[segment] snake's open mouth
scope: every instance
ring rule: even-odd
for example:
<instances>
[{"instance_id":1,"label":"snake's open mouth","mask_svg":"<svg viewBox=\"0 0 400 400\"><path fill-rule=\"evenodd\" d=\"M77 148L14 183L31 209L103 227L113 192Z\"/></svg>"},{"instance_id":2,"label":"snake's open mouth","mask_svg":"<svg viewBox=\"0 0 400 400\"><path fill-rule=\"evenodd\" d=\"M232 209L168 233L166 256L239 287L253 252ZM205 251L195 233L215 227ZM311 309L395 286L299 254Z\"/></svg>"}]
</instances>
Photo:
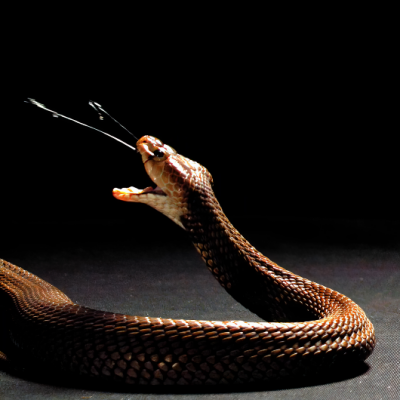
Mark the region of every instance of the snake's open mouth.
<instances>
[{"instance_id":1,"label":"snake's open mouth","mask_svg":"<svg viewBox=\"0 0 400 400\"><path fill-rule=\"evenodd\" d=\"M145 188L146 189L139 189L132 186L128 188L117 189L119 188L117 188L113 189L113 196L119 200L131 202L136 200L133 198L144 195L149 195L166 196L166 195L162 190L162 189L158 187L154 188L150 186Z\"/></svg>"},{"instance_id":2,"label":"snake's open mouth","mask_svg":"<svg viewBox=\"0 0 400 400\"><path fill-rule=\"evenodd\" d=\"M113 189L113 195L116 199L128 202L141 203L149 205L165 215L181 227L185 229L181 221L181 217L187 210L188 208L182 207L180 203L176 203L174 198L168 196L158 185L156 188L150 187L141 190L133 187L119 189L117 188Z\"/></svg>"}]
</instances>

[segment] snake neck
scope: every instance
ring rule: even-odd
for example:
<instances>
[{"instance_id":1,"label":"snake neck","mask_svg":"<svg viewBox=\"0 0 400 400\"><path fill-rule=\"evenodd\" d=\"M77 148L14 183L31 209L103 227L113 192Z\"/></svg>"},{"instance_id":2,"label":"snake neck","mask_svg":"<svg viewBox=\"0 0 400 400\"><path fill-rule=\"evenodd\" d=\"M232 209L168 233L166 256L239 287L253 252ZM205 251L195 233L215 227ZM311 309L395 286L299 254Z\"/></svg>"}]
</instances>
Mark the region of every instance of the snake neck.
<instances>
[{"instance_id":1,"label":"snake neck","mask_svg":"<svg viewBox=\"0 0 400 400\"><path fill-rule=\"evenodd\" d=\"M307 281L302 278L280 267L255 249L234 227L227 218L214 194L211 185L207 182L200 182L189 196L188 203L188 213L182 218L182 222L186 229L195 247L211 272L221 285L238 301L261 318L271 321L287 321L310 320L323 317L323 310L311 309L301 306L295 301L288 299L287 292L290 288L281 283L293 279Z\"/></svg>"}]
</instances>

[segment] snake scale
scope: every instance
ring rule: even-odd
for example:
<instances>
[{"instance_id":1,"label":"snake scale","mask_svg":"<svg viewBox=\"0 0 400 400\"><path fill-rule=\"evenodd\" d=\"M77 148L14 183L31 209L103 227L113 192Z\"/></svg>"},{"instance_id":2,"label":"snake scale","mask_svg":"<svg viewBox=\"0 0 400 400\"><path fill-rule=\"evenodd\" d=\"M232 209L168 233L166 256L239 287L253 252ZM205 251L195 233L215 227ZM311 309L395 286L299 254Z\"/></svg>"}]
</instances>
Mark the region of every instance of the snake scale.
<instances>
[{"instance_id":1,"label":"snake scale","mask_svg":"<svg viewBox=\"0 0 400 400\"><path fill-rule=\"evenodd\" d=\"M8 262L0 260L0 310L2 314L2 328L12 344L13 350L5 350L0 342L1 358L11 361L14 352L39 360L44 364L71 371L78 374L132 384L217 384L288 380L353 359L364 360L370 355L375 345L374 328L361 308L347 297L333 290L296 275L280 267L256 250L232 225L223 212L212 190L212 178L207 169L195 162L178 154L174 149L151 136L144 136L136 143L147 173L157 186L141 190L134 188L114 189L113 194L117 199L148 204L164 214L187 231L195 247L211 272L228 293L261 318L274 322L214 321L178 320L132 316L94 310L74 303L62 292L42 279Z\"/></svg>"}]
</instances>

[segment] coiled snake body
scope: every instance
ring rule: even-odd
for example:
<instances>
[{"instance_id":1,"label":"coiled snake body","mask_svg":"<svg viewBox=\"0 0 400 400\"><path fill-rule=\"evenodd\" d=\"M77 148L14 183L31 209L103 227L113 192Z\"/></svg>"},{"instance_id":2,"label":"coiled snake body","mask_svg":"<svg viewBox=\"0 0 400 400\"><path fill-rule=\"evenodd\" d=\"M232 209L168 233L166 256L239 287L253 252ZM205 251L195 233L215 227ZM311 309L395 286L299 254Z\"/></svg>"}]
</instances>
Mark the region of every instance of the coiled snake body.
<instances>
[{"instance_id":1,"label":"coiled snake body","mask_svg":"<svg viewBox=\"0 0 400 400\"><path fill-rule=\"evenodd\" d=\"M375 344L374 328L359 306L342 294L296 275L278 266L250 245L228 221L212 191L212 177L206 169L197 163L177 154L175 150L153 137L144 136L137 143L146 171L157 187L140 190L134 188L114 189L114 196L120 200L146 203L162 212L187 231L208 268L228 292L250 310L266 320L277 322L209 321L177 320L131 316L98 311L75 304L61 291L34 275L0 259L0 299L3 312L1 329L5 330L15 350L8 352L0 346L0 358L11 359L14 351L40 360L44 363L94 377L106 378L131 384L203 384L238 383L287 379L329 366L342 360L365 359L371 354ZM306 322L278 322L284 321L301 321L303 317Z\"/></svg>"}]
</instances>

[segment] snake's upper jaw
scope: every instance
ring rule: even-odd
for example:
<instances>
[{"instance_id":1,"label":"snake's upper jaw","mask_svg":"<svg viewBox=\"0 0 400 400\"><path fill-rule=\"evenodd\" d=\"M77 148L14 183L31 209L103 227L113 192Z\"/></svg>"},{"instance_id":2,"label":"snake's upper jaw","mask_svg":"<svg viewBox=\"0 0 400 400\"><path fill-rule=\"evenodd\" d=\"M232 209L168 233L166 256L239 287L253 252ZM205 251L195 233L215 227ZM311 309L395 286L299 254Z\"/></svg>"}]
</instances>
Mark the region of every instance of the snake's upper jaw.
<instances>
[{"instance_id":1,"label":"snake's upper jaw","mask_svg":"<svg viewBox=\"0 0 400 400\"><path fill-rule=\"evenodd\" d=\"M175 222L176 224L185 229L181 221L181 217L188 209L182 208L181 204L175 202L174 199L166 195L162 189L157 186L156 188L148 187L144 189L139 189L132 187L119 189L117 188L113 189L113 196L119 200L130 202L142 203L147 204L159 211Z\"/></svg>"}]
</instances>

